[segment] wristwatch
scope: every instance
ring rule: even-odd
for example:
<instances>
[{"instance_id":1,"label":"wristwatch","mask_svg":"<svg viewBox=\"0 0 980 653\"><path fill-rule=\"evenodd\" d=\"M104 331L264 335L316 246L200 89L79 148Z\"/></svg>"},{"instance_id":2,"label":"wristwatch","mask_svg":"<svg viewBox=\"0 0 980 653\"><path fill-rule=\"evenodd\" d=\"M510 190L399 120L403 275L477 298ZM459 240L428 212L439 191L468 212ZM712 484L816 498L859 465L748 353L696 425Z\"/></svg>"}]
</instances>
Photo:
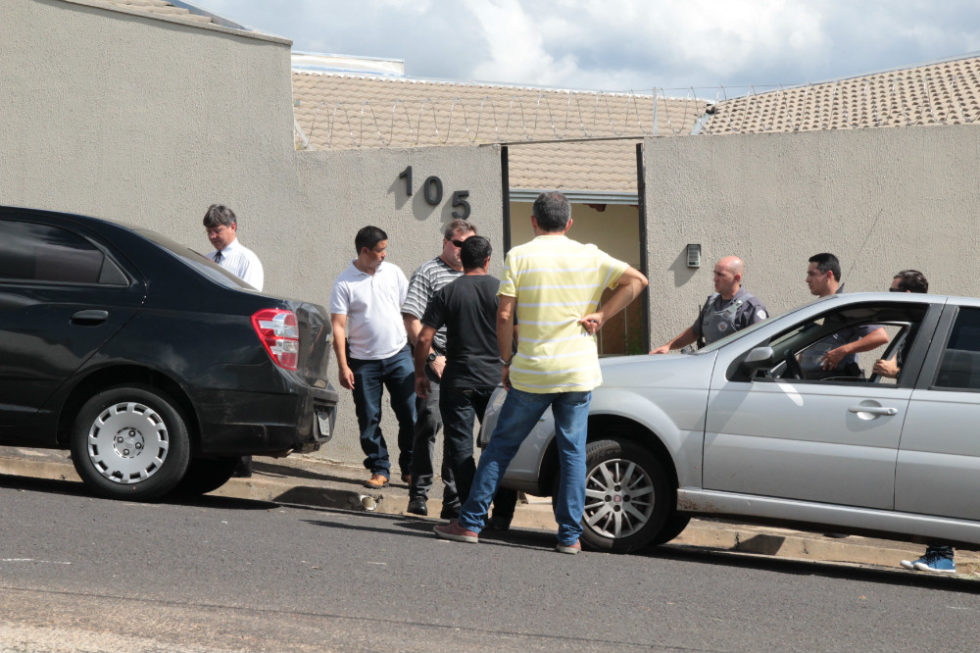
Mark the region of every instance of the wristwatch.
<instances>
[{"instance_id":1,"label":"wristwatch","mask_svg":"<svg viewBox=\"0 0 980 653\"><path fill-rule=\"evenodd\" d=\"M506 360L502 357L498 357L498 360L501 365L505 367L509 367L512 363L512 359L510 360Z\"/></svg>"},{"instance_id":2,"label":"wristwatch","mask_svg":"<svg viewBox=\"0 0 980 653\"><path fill-rule=\"evenodd\" d=\"M430 352L427 357L427 361L430 363L436 360L437 356L437 354L433 352Z\"/></svg>"}]
</instances>

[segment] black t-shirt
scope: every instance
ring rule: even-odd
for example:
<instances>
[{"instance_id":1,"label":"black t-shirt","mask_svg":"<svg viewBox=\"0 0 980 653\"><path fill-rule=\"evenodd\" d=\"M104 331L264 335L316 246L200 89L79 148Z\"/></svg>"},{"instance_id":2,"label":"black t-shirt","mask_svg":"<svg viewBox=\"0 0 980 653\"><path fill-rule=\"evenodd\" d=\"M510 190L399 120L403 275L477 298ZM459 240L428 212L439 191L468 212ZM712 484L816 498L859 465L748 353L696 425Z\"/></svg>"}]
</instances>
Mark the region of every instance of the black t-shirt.
<instances>
[{"instance_id":1,"label":"black t-shirt","mask_svg":"<svg viewBox=\"0 0 980 653\"><path fill-rule=\"evenodd\" d=\"M423 325L437 328L446 325L447 349L447 364L441 382L441 386L457 389L494 388L501 380L501 367L496 336L497 293L500 281L491 275L463 275L434 293L421 320Z\"/></svg>"}]
</instances>

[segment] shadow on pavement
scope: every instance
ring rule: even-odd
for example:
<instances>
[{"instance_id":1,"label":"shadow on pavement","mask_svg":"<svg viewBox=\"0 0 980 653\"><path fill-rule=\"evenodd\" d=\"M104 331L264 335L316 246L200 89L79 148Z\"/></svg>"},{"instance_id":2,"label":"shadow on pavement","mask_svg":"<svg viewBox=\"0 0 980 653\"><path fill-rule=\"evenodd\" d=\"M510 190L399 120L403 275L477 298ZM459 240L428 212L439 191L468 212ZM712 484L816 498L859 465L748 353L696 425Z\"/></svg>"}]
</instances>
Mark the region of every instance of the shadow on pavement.
<instances>
[{"instance_id":1,"label":"shadow on pavement","mask_svg":"<svg viewBox=\"0 0 980 653\"><path fill-rule=\"evenodd\" d=\"M359 512L358 515L375 518L385 518L389 523L388 527L380 526L354 524L347 521L335 522L317 519L308 519L303 521L311 525L332 528L338 528L371 533L391 533L395 527L410 536L427 538L435 542L439 542L432 529L435 525L446 522L380 513ZM513 529L502 532L488 532L481 536L480 543L486 545L493 545L532 550L551 550L555 544L554 534L540 531L525 529ZM311 509L333 511L333 509L319 507ZM350 514L350 511L335 510L342 514ZM445 542L453 544L463 544L465 543Z\"/></svg>"},{"instance_id":2,"label":"shadow on pavement","mask_svg":"<svg viewBox=\"0 0 980 653\"><path fill-rule=\"evenodd\" d=\"M631 554L665 560L756 569L796 575L814 575L838 579L854 580L900 586L909 586L971 594L980 594L980 580L960 575L942 575L923 572L912 572L899 568L896 561L895 569L864 567L845 563L790 559L688 546L664 545Z\"/></svg>"},{"instance_id":3,"label":"shadow on pavement","mask_svg":"<svg viewBox=\"0 0 980 653\"><path fill-rule=\"evenodd\" d=\"M347 476L320 473L299 467L281 464L271 463L263 461L253 460L253 468L254 472L286 478L302 478L320 481L340 482L361 485L363 480L367 480L367 475L362 479L358 479Z\"/></svg>"},{"instance_id":4,"label":"shadow on pavement","mask_svg":"<svg viewBox=\"0 0 980 653\"><path fill-rule=\"evenodd\" d=\"M125 501L125 500L102 497L90 491L84 483L76 481L42 479L11 475L0 475L0 487L46 493L85 497L107 501ZM140 503L196 506L226 509L259 510L268 510L279 506L274 502L207 495L190 498L164 497L158 499L134 501L126 503Z\"/></svg>"},{"instance_id":5,"label":"shadow on pavement","mask_svg":"<svg viewBox=\"0 0 980 653\"><path fill-rule=\"evenodd\" d=\"M0 487L77 496L94 496L81 482L64 480L50 480L12 475L0 475Z\"/></svg>"}]
</instances>

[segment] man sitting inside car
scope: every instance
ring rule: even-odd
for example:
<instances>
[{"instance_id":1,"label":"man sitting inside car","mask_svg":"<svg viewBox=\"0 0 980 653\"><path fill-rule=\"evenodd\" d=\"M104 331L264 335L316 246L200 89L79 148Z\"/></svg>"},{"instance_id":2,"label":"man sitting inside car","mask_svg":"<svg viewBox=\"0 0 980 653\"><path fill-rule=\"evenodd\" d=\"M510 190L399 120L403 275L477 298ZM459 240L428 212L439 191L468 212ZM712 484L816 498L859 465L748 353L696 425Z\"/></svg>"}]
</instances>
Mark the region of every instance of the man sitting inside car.
<instances>
[{"instance_id":1,"label":"man sitting inside car","mask_svg":"<svg viewBox=\"0 0 980 653\"><path fill-rule=\"evenodd\" d=\"M805 379L818 379L830 377L862 377L863 373L857 362L857 354L875 349L889 342L889 337L885 329L875 325L861 325L842 329L820 340L801 353L799 363ZM842 292L840 263L836 256L830 253L820 253L809 258L806 281L812 294L823 297Z\"/></svg>"}]
</instances>

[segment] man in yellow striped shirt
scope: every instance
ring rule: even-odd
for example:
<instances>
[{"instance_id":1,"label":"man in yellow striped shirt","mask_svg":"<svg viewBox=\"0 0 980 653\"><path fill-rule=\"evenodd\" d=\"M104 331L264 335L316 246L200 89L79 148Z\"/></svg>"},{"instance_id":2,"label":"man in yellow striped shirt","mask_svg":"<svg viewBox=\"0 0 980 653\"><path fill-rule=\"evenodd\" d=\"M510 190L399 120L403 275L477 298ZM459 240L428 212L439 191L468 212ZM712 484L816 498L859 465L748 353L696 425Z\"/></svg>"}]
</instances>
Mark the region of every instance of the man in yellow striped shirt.
<instances>
[{"instance_id":1,"label":"man in yellow striped shirt","mask_svg":"<svg viewBox=\"0 0 980 653\"><path fill-rule=\"evenodd\" d=\"M565 236L572 225L570 204L562 194L553 192L540 195L534 203L531 221L536 238L513 249L507 254L497 317L497 337L503 372L502 383L509 391L488 446L481 455L470 493L458 519L435 527L436 534L446 539L475 543L502 474L528 434L549 406L553 409L560 468L559 492L555 500L555 514L559 525L556 551L577 554L585 497L585 447L591 390L602 382L595 335L602 325L636 298L649 282L642 273L593 246L579 243ZM513 353L513 329L515 312L521 329L517 352ZM616 290L606 303L599 307L599 298L606 287Z\"/></svg>"}]
</instances>

